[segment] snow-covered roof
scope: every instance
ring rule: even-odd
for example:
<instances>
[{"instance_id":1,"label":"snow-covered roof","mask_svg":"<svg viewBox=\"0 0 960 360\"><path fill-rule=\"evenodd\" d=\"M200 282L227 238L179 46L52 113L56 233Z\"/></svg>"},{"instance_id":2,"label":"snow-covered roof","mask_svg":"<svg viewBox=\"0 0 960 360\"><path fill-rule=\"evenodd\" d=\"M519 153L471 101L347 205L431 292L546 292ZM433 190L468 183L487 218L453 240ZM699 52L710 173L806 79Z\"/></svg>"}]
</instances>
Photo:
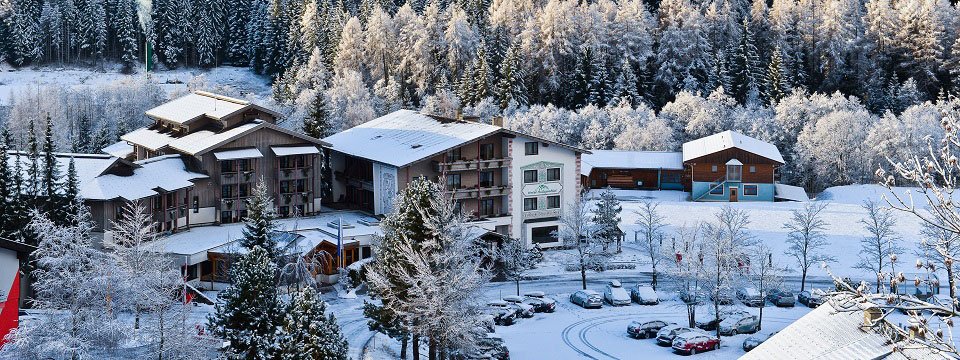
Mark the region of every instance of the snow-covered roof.
<instances>
[{"instance_id":1,"label":"snow-covered roof","mask_svg":"<svg viewBox=\"0 0 960 360\"><path fill-rule=\"evenodd\" d=\"M103 174L109 169L117 163L121 159L105 154L82 154L59 153L55 154L61 176L66 176L71 158L73 159L77 173L78 182L82 185ZM20 152L21 171L25 174L29 166L29 159L26 153ZM12 170L17 158L17 152L11 150L7 155L7 162ZM41 162L40 166L43 166Z\"/></svg>"},{"instance_id":2,"label":"snow-covered roof","mask_svg":"<svg viewBox=\"0 0 960 360\"><path fill-rule=\"evenodd\" d=\"M120 141L106 147L101 150L104 153L115 157L122 158L126 158L129 156L133 155L134 151L133 146L125 141Z\"/></svg>"},{"instance_id":3,"label":"snow-covered roof","mask_svg":"<svg viewBox=\"0 0 960 360\"><path fill-rule=\"evenodd\" d=\"M237 99L205 92L197 91L165 103L146 111L146 115L152 118L180 124L185 124L191 121L204 116L216 119L220 119L243 109L251 104L247 101Z\"/></svg>"},{"instance_id":4,"label":"snow-covered roof","mask_svg":"<svg viewBox=\"0 0 960 360\"><path fill-rule=\"evenodd\" d=\"M591 153L582 155L581 162L581 169L582 175L589 175L593 168L624 169L656 169L679 170L683 170L683 165L682 152L638 151L600 150L591 150Z\"/></svg>"},{"instance_id":5,"label":"snow-covered roof","mask_svg":"<svg viewBox=\"0 0 960 360\"><path fill-rule=\"evenodd\" d=\"M341 132L322 139L331 144L334 150L347 154L398 167L407 165L443 152L447 150L501 131L501 127L470 121L442 120L410 110L399 110L394 112Z\"/></svg>"},{"instance_id":6,"label":"snow-covered roof","mask_svg":"<svg viewBox=\"0 0 960 360\"><path fill-rule=\"evenodd\" d=\"M164 147L168 145L176 139L169 131L157 130L145 127L135 130L120 137L122 141L132 143L148 149L154 151Z\"/></svg>"},{"instance_id":7,"label":"snow-covered roof","mask_svg":"<svg viewBox=\"0 0 960 360\"><path fill-rule=\"evenodd\" d=\"M278 156L300 155L305 154L318 154L320 150L316 147L311 145L309 146L272 146L271 149L277 157Z\"/></svg>"},{"instance_id":8,"label":"snow-covered roof","mask_svg":"<svg viewBox=\"0 0 960 360\"><path fill-rule=\"evenodd\" d=\"M207 152L248 133L262 129L271 129L308 142L320 145L327 145L325 142L278 126L262 120L256 119L249 122L224 130L217 132L210 130L200 130L178 137L173 135L169 130L154 126L142 128L121 136L122 140L153 150L157 150L168 146L174 149L190 155L200 155Z\"/></svg>"},{"instance_id":9,"label":"snow-covered roof","mask_svg":"<svg viewBox=\"0 0 960 360\"><path fill-rule=\"evenodd\" d=\"M729 130L723 132L687 142L682 145L684 162L731 148L737 148L763 157L781 163L785 162L780 152L775 145L756 139L734 131Z\"/></svg>"},{"instance_id":10,"label":"snow-covered roof","mask_svg":"<svg viewBox=\"0 0 960 360\"><path fill-rule=\"evenodd\" d=\"M80 181L80 193L83 198L91 200L111 200L116 199L135 200L159 194L158 190L165 191L171 191L193 186L193 180L208 178L208 175L188 171L179 155L173 155L166 155L135 162L139 166L133 168L133 174L128 176L105 174L89 179Z\"/></svg>"},{"instance_id":11,"label":"snow-covered roof","mask_svg":"<svg viewBox=\"0 0 960 360\"><path fill-rule=\"evenodd\" d=\"M219 132L204 130L193 132L175 140L169 144L170 147L192 155L202 152L257 128L264 123L262 120L256 120Z\"/></svg>"},{"instance_id":12,"label":"snow-covered roof","mask_svg":"<svg viewBox=\"0 0 960 360\"><path fill-rule=\"evenodd\" d=\"M782 184L775 184L775 198L785 200L805 202L810 200L805 190L801 187Z\"/></svg>"},{"instance_id":13,"label":"snow-covered roof","mask_svg":"<svg viewBox=\"0 0 960 360\"><path fill-rule=\"evenodd\" d=\"M247 148L243 149L238 149L219 151L213 153L216 159L221 161L226 160L248 159L253 158L262 158L263 156L259 150L255 148Z\"/></svg>"},{"instance_id":14,"label":"snow-covered roof","mask_svg":"<svg viewBox=\"0 0 960 360\"><path fill-rule=\"evenodd\" d=\"M894 352L894 344L889 343L888 338L879 332L879 327L863 328L864 314L861 308L857 307L847 310L839 311L828 301L791 324L753 350L744 355L740 360L787 358L820 359L902 359L910 358L923 359L948 359L948 357L923 349L917 349L915 353L919 358Z\"/></svg>"}]
</instances>

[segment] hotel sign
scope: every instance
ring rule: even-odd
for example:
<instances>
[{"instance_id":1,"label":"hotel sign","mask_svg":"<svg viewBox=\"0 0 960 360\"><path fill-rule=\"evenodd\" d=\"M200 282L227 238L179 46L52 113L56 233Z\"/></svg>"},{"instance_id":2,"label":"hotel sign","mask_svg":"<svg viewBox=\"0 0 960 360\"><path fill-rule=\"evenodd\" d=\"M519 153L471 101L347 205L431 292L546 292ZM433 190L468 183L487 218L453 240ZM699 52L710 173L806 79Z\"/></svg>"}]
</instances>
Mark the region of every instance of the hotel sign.
<instances>
[{"instance_id":1,"label":"hotel sign","mask_svg":"<svg viewBox=\"0 0 960 360\"><path fill-rule=\"evenodd\" d=\"M562 191L562 187L561 183L543 183L539 184L528 184L523 186L522 191L523 196L533 196L548 195L557 194Z\"/></svg>"}]
</instances>

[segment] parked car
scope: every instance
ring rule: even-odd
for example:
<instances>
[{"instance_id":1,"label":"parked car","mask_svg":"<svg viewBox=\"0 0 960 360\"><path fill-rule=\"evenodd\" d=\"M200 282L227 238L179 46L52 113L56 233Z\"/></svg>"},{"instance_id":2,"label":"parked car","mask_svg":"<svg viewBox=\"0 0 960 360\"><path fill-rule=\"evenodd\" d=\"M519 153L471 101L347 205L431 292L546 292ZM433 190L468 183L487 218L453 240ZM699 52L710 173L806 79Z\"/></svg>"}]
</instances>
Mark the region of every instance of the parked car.
<instances>
[{"instance_id":1,"label":"parked car","mask_svg":"<svg viewBox=\"0 0 960 360\"><path fill-rule=\"evenodd\" d=\"M723 320L719 325L719 331L721 335L733 335L745 333L756 333L759 329L759 322L758 317L751 315L746 316L730 316Z\"/></svg>"},{"instance_id":2,"label":"parked car","mask_svg":"<svg viewBox=\"0 0 960 360\"><path fill-rule=\"evenodd\" d=\"M504 296L502 300L512 305L521 309L520 316L524 318L530 318L534 316L535 311L533 305L528 304L524 303L524 298L518 296L512 295L510 296Z\"/></svg>"},{"instance_id":3,"label":"parked car","mask_svg":"<svg viewBox=\"0 0 960 360\"><path fill-rule=\"evenodd\" d=\"M544 292L540 291L531 291L523 294L529 302L525 302L527 303L533 305L536 312L544 312L551 313L555 311L556 307L556 301L552 298L546 296Z\"/></svg>"},{"instance_id":4,"label":"parked car","mask_svg":"<svg viewBox=\"0 0 960 360\"><path fill-rule=\"evenodd\" d=\"M632 321L627 327L627 332L630 337L640 339L644 339L656 336L659 330L669 325L674 325L674 324L659 320L654 320L645 322L637 321Z\"/></svg>"},{"instance_id":5,"label":"parked car","mask_svg":"<svg viewBox=\"0 0 960 360\"><path fill-rule=\"evenodd\" d=\"M733 304L733 297L728 293L724 292L720 292L716 294L711 294L710 299L716 302L721 305L729 305Z\"/></svg>"},{"instance_id":6,"label":"parked car","mask_svg":"<svg viewBox=\"0 0 960 360\"><path fill-rule=\"evenodd\" d=\"M797 301L802 304L806 306L811 308L815 308L823 304L826 300L826 295L824 291L819 289L815 289L811 290L806 290L798 293L797 297Z\"/></svg>"},{"instance_id":7,"label":"parked car","mask_svg":"<svg viewBox=\"0 0 960 360\"><path fill-rule=\"evenodd\" d=\"M631 290L631 299L635 302L642 305L655 305L659 303L658 295L652 287L648 285L639 284Z\"/></svg>"},{"instance_id":8,"label":"parked car","mask_svg":"<svg viewBox=\"0 0 960 360\"><path fill-rule=\"evenodd\" d=\"M787 290L777 289L771 289L767 295L767 300L773 304L778 307L794 307L796 300L792 292Z\"/></svg>"},{"instance_id":9,"label":"parked car","mask_svg":"<svg viewBox=\"0 0 960 360\"><path fill-rule=\"evenodd\" d=\"M684 327L677 325L669 325L662 328L657 332L657 344L661 346L671 346L675 337L678 336L677 335L697 330L688 327Z\"/></svg>"},{"instance_id":10,"label":"parked car","mask_svg":"<svg viewBox=\"0 0 960 360\"><path fill-rule=\"evenodd\" d=\"M762 306L764 304L765 300L763 296L756 288L752 287L744 287L737 289L736 296L740 302L747 306L756 307Z\"/></svg>"},{"instance_id":11,"label":"parked car","mask_svg":"<svg viewBox=\"0 0 960 360\"><path fill-rule=\"evenodd\" d=\"M603 299L610 304L616 306L629 305L631 302L630 294L623 288L621 283L617 280L611 280L605 287L603 295Z\"/></svg>"},{"instance_id":12,"label":"parked car","mask_svg":"<svg viewBox=\"0 0 960 360\"><path fill-rule=\"evenodd\" d=\"M511 313L512 313L514 318L519 318L523 317L523 310L505 301L501 300L494 300L487 303L487 306L494 308L502 309Z\"/></svg>"},{"instance_id":13,"label":"parked car","mask_svg":"<svg viewBox=\"0 0 960 360\"><path fill-rule=\"evenodd\" d=\"M696 321L696 327L703 330L707 331L711 331L716 330L717 326L724 320L729 317L741 317L751 315L747 312L742 310L734 310L730 311L721 311L720 316L711 316L709 319Z\"/></svg>"},{"instance_id":14,"label":"parked car","mask_svg":"<svg viewBox=\"0 0 960 360\"><path fill-rule=\"evenodd\" d=\"M570 300L571 302L584 308L602 308L602 296L595 291L591 290L580 290L570 295Z\"/></svg>"},{"instance_id":15,"label":"parked car","mask_svg":"<svg viewBox=\"0 0 960 360\"><path fill-rule=\"evenodd\" d=\"M494 324L504 326L508 326L513 325L516 321L516 317L515 312L511 309L503 307L495 306L488 306L482 311L486 314L492 316L494 320Z\"/></svg>"},{"instance_id":16,"label":"parked car","mask_svg":"<svg viewBox=\"0 0 960 360\"><path fill-rule=\"evenodd\" d=\"M748 352L755 348L767 340L774 336L778 332L775 332L767 335L758 334L751 336L744 340L742 347L744 351Z\"/></svg>"},{"instance_id":17,"label":"parked car","mask_svg":"<svg viewBox=\"0 0 960 360\"><path fill-rule=\"evenodd\" d=\"M719 349L720 343L719 339L714 336L699 332L693 331L677 335L672 343L672 347L675 352L693 355L699 352L704 352Z\"/></svg>"}]
</instances>

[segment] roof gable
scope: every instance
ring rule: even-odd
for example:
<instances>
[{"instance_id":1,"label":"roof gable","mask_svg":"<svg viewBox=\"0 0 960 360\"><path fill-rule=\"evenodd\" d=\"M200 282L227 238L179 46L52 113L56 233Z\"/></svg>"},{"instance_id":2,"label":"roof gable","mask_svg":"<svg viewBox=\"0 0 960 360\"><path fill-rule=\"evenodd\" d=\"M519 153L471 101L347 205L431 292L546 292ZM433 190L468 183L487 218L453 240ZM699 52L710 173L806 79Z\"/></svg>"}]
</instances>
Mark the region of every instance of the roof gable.
<instances>
[{"instance_id":1,"label":"roof gable","mask_svg":"<svg viewBox=\"0 0 960 360\"><path fill-rule=\"evenodd\" d=\"M684 163L689 161L732 148L739 149L768 159L781 164L785 162L779 150L775 145L756 139L734 131L729 130L723 132L687 142L682 145Z\"/></svg>"}]
</instances>

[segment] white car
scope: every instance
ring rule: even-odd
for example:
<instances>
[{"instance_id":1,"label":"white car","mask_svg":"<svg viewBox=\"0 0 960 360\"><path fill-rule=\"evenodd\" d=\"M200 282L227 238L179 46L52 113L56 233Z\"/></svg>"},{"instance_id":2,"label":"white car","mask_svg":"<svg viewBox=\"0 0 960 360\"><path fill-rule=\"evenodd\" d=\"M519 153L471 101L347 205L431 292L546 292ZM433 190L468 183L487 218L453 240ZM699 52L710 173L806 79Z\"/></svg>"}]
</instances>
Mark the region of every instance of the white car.
<instances>
[{"instance_id":1,"label":"white car","mask_svg":"<svg viewBox=\"0 0 960 360\"><path fill-rule=\"evenodd\" d=\"M654 289L650 286L641 284L632 289L631 294L632 300L642 305L655 305L659 303L658 295Z\"/></svg>"},{"instance_id":2,"label":"white car","mask_svg":"<svg viewBox=\"0 0 960 360\"><path fill-rule=\"evenodd\" d=\"M513 305L514 306L518 307L523 311L519 314L525 318L530 318L534 316L535 311L533 306L524 302L524 298L520 296L512 296L503 296L502 300Z\"/></svg>"},{"instance_id":3,"label":"white car","mask_svg":"<svg viewBox=\"0 0 960 360\"><path fill-rule=\"evenodd\" d=\"M632 301L629 293L623 288L621 283L617 280L611 280L604 290L603 297L605 301L614 306L629 305Z\"/></svg>"}]
</instances>

